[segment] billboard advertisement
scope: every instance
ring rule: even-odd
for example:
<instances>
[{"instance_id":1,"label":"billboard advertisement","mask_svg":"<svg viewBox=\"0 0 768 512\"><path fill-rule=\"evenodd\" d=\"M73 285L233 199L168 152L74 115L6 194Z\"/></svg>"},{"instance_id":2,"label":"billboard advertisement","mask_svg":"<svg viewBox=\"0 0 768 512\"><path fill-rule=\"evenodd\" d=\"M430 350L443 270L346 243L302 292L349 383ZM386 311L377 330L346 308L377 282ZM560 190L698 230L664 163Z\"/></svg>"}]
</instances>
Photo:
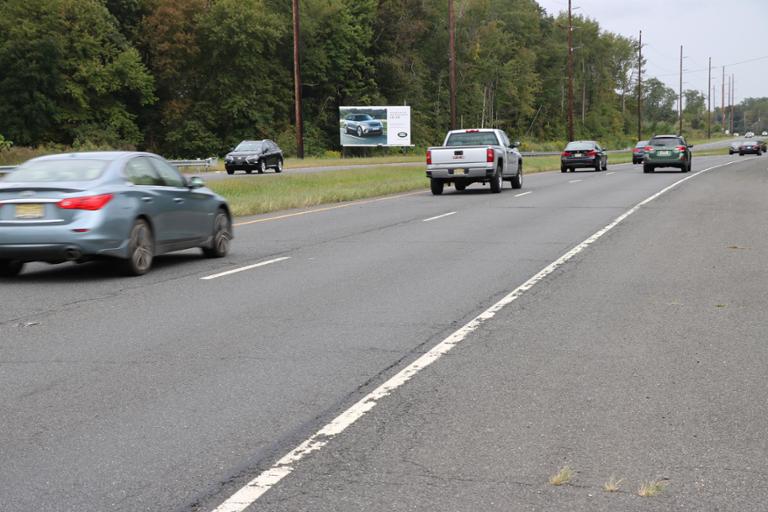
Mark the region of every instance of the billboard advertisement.
<instances>
[{"instance_id":1,"label":"billboard advertisement","mask_svg":"<svg viewBox=\"0 0 768 512\"><path fill-rule=\"evenodd\" d=\"M411 146L411 122L409 106L351 106L339 108L340 120L340 142L342 146Z\"/></svg>"}]
</instances>

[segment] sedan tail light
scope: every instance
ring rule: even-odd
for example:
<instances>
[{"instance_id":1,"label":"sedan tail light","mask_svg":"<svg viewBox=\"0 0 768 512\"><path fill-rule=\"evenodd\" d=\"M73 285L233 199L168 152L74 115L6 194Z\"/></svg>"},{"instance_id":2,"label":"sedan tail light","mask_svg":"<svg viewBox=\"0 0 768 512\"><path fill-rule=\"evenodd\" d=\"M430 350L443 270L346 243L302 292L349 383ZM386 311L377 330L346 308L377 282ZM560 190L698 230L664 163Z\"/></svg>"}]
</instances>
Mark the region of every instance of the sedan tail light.
<instances>
[{"instance_id":1,"label":"sedan tail light","mask_svg":"<svg viewBox=\"0 0 768 512\"><path fill-rule=\"evenodd\" d=\"M95 211L102 208L113 198L113 194L102 194L100 195L75 197L63 199L57 203L57 206L62 209L69 209Z\"/></svg>"},{"instance_id":2,"label":"sedan tail light","mask_svg":"<svg viewBox=\"0 0 768 512\"><path fill-rule=\"evenodd\" d=\"M426 153L426 163L427 165L431 165L432 163L432 157L431 152L429 149Z\"/></svg>"},{"instance_id":3,"label":"sedan tail light","mask_svg":"<svg viewBox=\"0 0 768 512\"><path fill-rule=\"evenodd\" d=\"M593 150L591 150L586 153L586 156L590 157L594 157L597 156L597 151Z\"/></svg>"},{"instance_id":4,"label":"sedan tail light","mask_svg":"<svg viewBox=\"0 0 768 512\"><path fill-rule=\"evenodd\" d=\"M486 151L486 161L490 163L490 162L494 162L495 157L494 150L490 148L489 147Z\"/></svg>"},{"instance_id":5,"label":"sedan tail light","mask_svg":"<svg viewBox=\"0 0 768 512\"><path fill-rule=\"evenodd\" d=\"M562 158L563 157L569 157L573 154L569 151L565 151L561 153Z\"/></svg>"}]
</instances>

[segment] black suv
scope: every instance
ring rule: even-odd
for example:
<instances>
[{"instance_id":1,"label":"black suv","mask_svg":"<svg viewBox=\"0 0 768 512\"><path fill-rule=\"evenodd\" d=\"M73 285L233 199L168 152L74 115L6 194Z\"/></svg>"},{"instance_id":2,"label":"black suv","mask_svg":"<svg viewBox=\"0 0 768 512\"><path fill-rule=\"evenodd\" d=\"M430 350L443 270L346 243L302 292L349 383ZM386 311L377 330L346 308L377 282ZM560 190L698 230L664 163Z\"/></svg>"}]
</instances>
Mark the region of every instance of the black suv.
<instances>
[{"instance_id":1,"label":"black suv","mask_svg":"<svg viewBox=\"0 0 768 512\"><path fill-rule=\"evenodd\" d=\"M284 159L282 150L273 141L265 139L260 141L246 140L241 142L229 153L225 157L225 168L228 174L232 174L237 170L243 170L250 175L255 169L258 173L262 173L268 168L272 168L278 173L282 172Z\"/></svg>"}]
</instances>

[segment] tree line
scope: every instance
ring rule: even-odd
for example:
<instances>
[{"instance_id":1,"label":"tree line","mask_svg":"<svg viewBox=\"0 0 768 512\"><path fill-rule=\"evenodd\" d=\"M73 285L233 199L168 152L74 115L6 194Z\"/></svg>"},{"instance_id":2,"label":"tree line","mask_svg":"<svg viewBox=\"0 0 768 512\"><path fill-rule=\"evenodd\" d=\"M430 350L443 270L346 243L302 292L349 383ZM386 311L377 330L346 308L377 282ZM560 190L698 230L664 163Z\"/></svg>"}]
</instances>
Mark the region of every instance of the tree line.
<instances>
[{"instance_id":1,"label":"tree line","mask_svg":"<svg viewBox=\"0 0 768 512\"><path fill-rule=\"evenodd\" d=\"M291 4L284 0L4 0L0 4L0 139L24 146L57 144L79 148L106 147L138 147L178 157L217 155L244 138L274 138L289 154L294 150ZM439 144L449 124L447 1L443 0L300 0L305 149L310 155L338 149L338 107L346 105L411 105L413 141L419 145ZM548 15L534 0L457 0L458 113L462 126L500 127L521 140L564 141L566 119L566 18ZM636 134L637 41L603 30L595 20L577 16L575 20L575 125L577 138L593 138L615 145L628 143ZM676 131L676 92L654 78L643 82L643 114L647 134ZM686 91L685 127L701 131L707 108L698 91Z\"/></svg>"}]
</instances>

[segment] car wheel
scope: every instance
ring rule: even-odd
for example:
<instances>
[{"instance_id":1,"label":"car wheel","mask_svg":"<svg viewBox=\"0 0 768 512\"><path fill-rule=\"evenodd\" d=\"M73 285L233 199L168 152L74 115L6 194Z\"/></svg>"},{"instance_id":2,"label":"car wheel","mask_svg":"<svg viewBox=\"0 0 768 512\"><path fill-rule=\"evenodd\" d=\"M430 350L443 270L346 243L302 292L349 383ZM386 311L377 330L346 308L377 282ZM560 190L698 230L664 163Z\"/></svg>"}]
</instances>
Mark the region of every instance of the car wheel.
<instances>
[{"instance_id":1,"label":"car wheel","mask_svg":"<svg viewBox=\"0 0 768 512\"><path fill-rule=\"evenodd\" d=\"M523 167L522 162L519 162L518 169L518 174L512 178L511 183L513 189L518 189L522 188L523 182Z\"/></svg>"},{"instance_id":2,"label":"car wheel","mask_svg":"<svg viewBox=\"0 0 768 512\"><path fill-rule=\"evenodd\" d=\"M357 130L357 135L358 137L362 137L363 136L363 132L362 127L358 127Z\"/></svg>"},{"instance_id":3,"label":"car wheel","mask_svg":"<svg viewBox=\"0 0 768 512\"><path fill-rule=\"evenodd\" d=\"M457 191L461 191L465 190L466 186L466 183L454 182L454 186Z\"/></svg>"},{"instance_id":4,"label":"car wheel","mask_svg":"<svg viewBox=\"0 0 768 512\"><path fill-rule=\"evenodd\" d=\"M490 189L491 193L500 193L502 189L503 180L502 179L502 173L500 167L492 178L490 182Z\"/></svg>"},{"instance_id":5,"label":"car wheel","mask_svg":"<svg viewBox=\"0 0 768 512\"><path fill-rule=\"evenodd\" d=\"M123 262L123 269L126 274L134 276L144 275L150 270L154 257L154 241L151 229L145 220L139 219L134 222L129 234L128 247L129 258Z\"/></svg>"},{"instance_id":6,"label":"car wheel","mask_svg":"<svg viewBox=\"0 0 768 512\"><path fill-rule=\"evenodd\" d=\"M252 174L253 170L253 169L246 167L245 170L246 174Z\"/></svg>"},{"instance_id":7,"label":"car wheel","mask_svg":"<svg viewBox=\"0 0 768 512\"><path fill-rule=\"evenodd\" d=\"M743 152L739 152L739 156L743 156L745 154Z\"/></svg>"},{"instance_id":8,"label":"car wheel","mask_svg":"<svg viewBox=\"0 0 768 512\"><path fill-rule=\"evenodd\" d=\"M643 172L645 173L649 173L653 172L653 167L647 164L644 164L643 167Z\"/></svg>"},{"instance_id":9,"label":"car wheel","mask_svg":"<svg viewBox=\"0 0 768 512\"><path fill-rule=\"evenodd\" d=\"M276 174L277 173L281 173L283 169L283 161L282 159L278 159L275 169Z\"/></svg>"},{"instance_id":10,"label":"car wheel","mask_svg":"<svg viewBox=\"0 0 768 512\"><path fill-rule=\"evenodd\" d=\"M226 168L226 171L228 175L230 175L234 174L234 169Z\"/></svg>"},{"instance_id":11,"label":"car wheel","mask_svg":"<svg viewBox=\"0 0 768 512\"><path fill-rule=\"evenodd\" d=\"M598 173L601 169L602 164L600 159L598 158L597 158L594 165L594 170Z\"/></svg>"},{"instance_id":12,"label":"car wheel","mask_svg":"<svg viewBox=\"0 0 768 512\"><path fill-rule=\"evenodd\" d=\"M259 174L263 174L265 172L266 168L266 163L264 159L261 159L260 161L259 159L257 171Z\"/></svg>"},{"instance_id":13,"label":"car wheel","mask_svg":"<svg viewBox=\"0 0 768 512\"><path fill-rule=\"evenodd\" d=\"M608 167L607 158L606 158L603 164L602 169L603 171L607 171Z\"/></svg>"},{"instance_id":14,"label":"car wheel","mask_svg":"<svg viewBox=\"0 0 768 512\"><path fill-rule=\"evenodd\" d=\"M16 260L0 260L0 277L12 277L18 275L22 270L24 266L24 262Z\"/></svg>"},{"instance_id":15,"label":"car wheel","mask_svg":"<svg viewBox=\"0 0 768 512\"><path fill-rule=\"evenodd\" d=\"M561 173L565 173L569 170L568 169L565 165L561 165Z\"/></svg>"},{"instance_id":16,"label":"car wheel","mask_svg":"<svg viewBox=\"0 0 768 512\"><path fill-rule=\"evenodd\" d=\"M441 180L431 179L430 182L431 191L433 195L441 195L443 192L444 186L444 182Z\"/></svg>"},{"instance_id":17,"label":"car wheel","mask_svg":"<svg viewBox=\"0 0 768 512\"><path fill-rule=\"evenodd\" d=\"M221 258L228 254L232 237L231 225L228 217L226 213L223 209L219 209L214 219L212 237L210 246L201 248L205 257L212 258Z\"/></svg>"}]
</instances>

